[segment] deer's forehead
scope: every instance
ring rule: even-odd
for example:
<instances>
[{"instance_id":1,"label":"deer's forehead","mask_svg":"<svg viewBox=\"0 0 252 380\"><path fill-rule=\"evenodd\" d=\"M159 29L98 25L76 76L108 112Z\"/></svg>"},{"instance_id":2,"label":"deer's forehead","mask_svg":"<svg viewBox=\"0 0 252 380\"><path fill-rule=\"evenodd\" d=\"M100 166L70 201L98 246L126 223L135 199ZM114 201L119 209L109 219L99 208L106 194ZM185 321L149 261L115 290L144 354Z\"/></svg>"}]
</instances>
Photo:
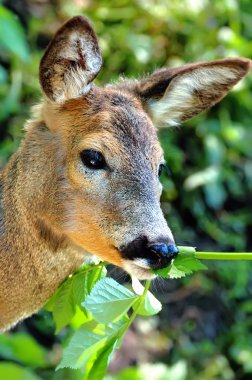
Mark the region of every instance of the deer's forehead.
<instances>
[{"instance_id":1,"label":"deer's forehead","mask_svg":"<svg viewBox=\"0 0 252 380\"><path fill-rule=\"evenodd\" d=\"M89 141L92 137L92 141L96 140L97 145L101 144L105 144L111 149L122 151L122 150L133 153L140 150L142 154L151 155L160 155L162 151L158 141L156 131L150 119L147 114L143 109L138 99L115 91L110 91L93 94L92 98L79 103L77 108L77 112L73 114L78 126L75 130L74 139L74 143Z\"/></svg>"},{"instance_id":2,"label":"deer's forehead","mask_svg":"<svg viewBox=\"0 0 252 380\"><path fill-rule=\"evenodd\" d=\"M126 144L127 142L135 146L139 146L139 145L148 147L157 144L157 137L156 132L153 125L151 121L143 109L136 104L132 103L130 99L121 103L121 97L114 96L111 100L107 107L108 111L109 118L108 129L110 133L115 135L118 139L122 141Z\"/></svg>"}]
</instances>

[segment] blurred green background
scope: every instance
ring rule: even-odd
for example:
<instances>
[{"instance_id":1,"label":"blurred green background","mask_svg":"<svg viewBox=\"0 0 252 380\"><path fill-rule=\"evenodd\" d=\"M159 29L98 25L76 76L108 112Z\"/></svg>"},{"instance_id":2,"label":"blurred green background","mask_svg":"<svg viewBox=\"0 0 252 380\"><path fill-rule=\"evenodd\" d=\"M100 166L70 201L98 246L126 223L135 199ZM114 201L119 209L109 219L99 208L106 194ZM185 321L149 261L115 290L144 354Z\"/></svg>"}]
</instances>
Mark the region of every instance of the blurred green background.
<instances>
[{"instance_id":1,"label":"blurred green background","mask_svg":"<svg viewBox=\"0 0 252 380\"><path fill-rule=\"evenodd\" d=\"M97 1L85 0L0 0L0 167L4 165L12 153L17 149L23 134L22 127L29 114L29 108L40 100L41 96L38 80L38 66L43 50L58 27L69 17L76 14L85 14L91 19L98 35L104 58L104 68L98 78L97 84L114 81L122 74L131 77L138 77L162 66L176 66L186 62L240 56L252 58L252 0L134 0ZM248 380L252 378L252 264L248 262L209 263L209 270L184 280L155 281L152 287L153 291L164 305L162 313L158 317L138 320L126 335L122 348L113 359L107 380ZM171 178L163 178L164 190L162 198L164 211L178 243L197 246L201 250L226 251L252 251L252 75L250 75L217 106L177 129L161 130L160 137L167 161L172 174ZM82 375L77 371L53 371L61 356L61 342L70 333L67 328L55 338L53 322L49 313L43 311L18 326L14 331L0 336L0 380L50 379L55 380L81 379Z\"/></svg>"}]
</instances>

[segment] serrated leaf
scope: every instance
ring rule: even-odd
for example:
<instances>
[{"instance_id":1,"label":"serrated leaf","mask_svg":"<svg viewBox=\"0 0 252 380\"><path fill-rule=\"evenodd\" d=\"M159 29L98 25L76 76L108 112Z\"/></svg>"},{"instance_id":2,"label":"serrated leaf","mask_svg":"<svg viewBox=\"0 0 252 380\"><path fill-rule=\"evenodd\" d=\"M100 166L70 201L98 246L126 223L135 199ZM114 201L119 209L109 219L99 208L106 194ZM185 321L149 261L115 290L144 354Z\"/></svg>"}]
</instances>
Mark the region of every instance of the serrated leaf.
<instances>
[{"instance_id":1,"label":"serrated leaf","mask_svg":"<svg viewBox=\"0 0 252 380\"><path fill-rule=\"evenodd\" d=\"M56 333L57 333L65 326L70 322L74 315L75 311L75 306L73 302L73 297L72 288L73 278L71 277L66 280L62 285L56 295L56 297L54 301L53 310L53 317L56 324Z\"/></svg>"},{"instance_id":2,"label":"serrated leaf","mask_svg":"<svg viewBox=\"0 0 252 380\"><path fill-rule=\"evenodd\" d=\"M162 307L162 305L154 296L150 291L148 291L145 297L142 301L140 305L136 303L132 305L133 309L135 310L137 306L137 314L140 315L145 316L149 316L157 314L161 311ZM142 295L144 291L144 287L143 286L137 278L133 277L132 278L132 287L135 293L141 296Z\"/></svg>"},{"instance_id":3,"label":"serrated leaf","mask_svg":"<svg viewBox=\"0 0 252 380\"><path fill-rule=\"evenodd\" d=\"M82 303L85 299L90 293L96 282L105 277L107 273L106 268L102 267L96 267L90 270L91 267L86 267L87 270L79 273L74 276L73 288L74 302L76 304L82 308Z\"/></svg>"},{"instance_id":4,"label":"serrated leaf","mask_svg":"<svg viewBox=\"0 0 252 380\"><path fill-rule=\"evenodd\" d=\"M184 277L193 273L194 272L207 269L207 267L203 264L195 257L194 252L190 251L186 251L184 252L180 252L177 257L173 260L172 264L165 268L157 270L154 271L154 273L162 277L167 278L175 279L179 278Z\"/></svg>"},{"instance_id":5,"label":"serrated leaf","mask_svg":"<svg viewBox=\"0 0 252 380\"><path fill-rule=\"evenodd\" d=\"M173 264L177 267L176 268L182 271L186 274L190 274L196 271L203 270L207 269L207 267L203 264L195 257L193 253L189 254L181 254L175 259Z\"/></svg>"},{"instance_id":6,"label":"serrated leaf","mask_svg":"<svg viewBox=\"0 0 252 380\"><path fill-rule=\"evenodd\" d=\"M22 61L27 62L29 56L29 52L24 31L21 24L16 16L9 10L4 7L5 6L0 5L0 20L1 18L0 27L0 44L12 53L20 58Z\"/></svg>"},{"instance_id":7,"label":"serrated leaf","mask_svg":"<svg viewBox=\"0 0 252 380\"><path fill-rule=\"evenodd\" d=\"M92 289L97 282L101 279L105 278L107 274L107 271L105 267L103 265L102 267L98 267L94 270L88 272L87 280L86 283L87 295L89 295Z\"/></svg>"},{"instance_id":8,"label":"serrated leaf","mask_svg":"<svg viewBox=\"0 0 252 380\"><path fill-rule=\"evenodd\" d=\"M123 320L116 323L107 325L97 324L95 321L91 321L85 324L76 331L72 337L68 345L64 351L62 360L58 366L57 369L68 367L76 369L82 368L86 371L90 371L92 369L89 366L96 360L99 354L105 347L111 343L111 339L117 339L120 335L120 331L125 325L125 320Z\"/></svg>"},{"instance_id":9,"label":"serrated leaf","mask_svg":"<svg viewBox=\"0 0 252 380\"><path fill-rule=\"evenodd\" d=\"M111 338L104 348L99 353L97 356L96 360L94 361L90 367L90 371L85 373L83 380L103 380L107 370L112 355L116 348L118 339L114 338Z\"/></svg>"},{"instance_id":10,"label":"serrated leaf","mask_svg":"<svg viewBox=\"0 0 252 380\"><path fill-rule=\"evenodd\" d=\"M68 345L64 351L62 360L58 366L57 370L61 368L67 367L75 369L79 369L82 368L86 370L87 365L94 354L96 352L100 349L105 346L108 339L108 334L105 333L107 331L99 330L98 326L95 330L96 323L95 325L95 321L91 321L79 328L73 336Z\"/></svg>"},{"instance_id":11,"label":"serrated leaf","mask_svg":"<svg viewBox=\"0 0 252 380\"><path fill-rule=\"evenodd\" d=\"M165 278L176 279L182 278L186 276L186 274L184 271L179 270L176 266L177 265L171 265L171 267L167 273L167 268L165 268L164 269L162 273L159 273L159 277L160 276ZM189 273L187 273L187 274L191 274ZM166 271L164 270L166 269Z\"/></svg>"},{"instance_id":12,"label":"serrated leaf","mask_svg":"<svg viewBox=\"0 0 252 380\"><path fill-rule=\"evenodd\" d=\"M93 288L90 294L82 304L93 316L96 321L102 323L108 323L113 321L118 318L123 314L126 313L136 299L138 298L137 295L115 281L111 278L106 278L97 282Z\"/></svg>"},{"instance_id":13,"label":"serrated leaf","mask_svg":"<svg viewBox=\"0 0 252 380\"><path fill-rule=\"evenodd\" d=\"M74 316L69 324L74 330L78 329L79 327L93 319L90 313L82 309L78 306L77 305Z\"/></svg>"},{"instance_id":14,"label":"serrated leaf","mask_svg":"<svg viewBox=\"0 0 252 380\"><path fill-rule=\"evenodd\" d=\"M49 299L45 305L44 304L44 309L45 309L50 312L53 312L53 309L56 298L60 288L59 287Z\"/></svg>"},{"instance_id":15,"label":"serrated leaf","mask_svg":"<svg viewBox=\"0 0 252 380\"><path fill-rule=\"evenodd\" d=\"M56 334L65 326L71 321L75 314L76 308L79 306L85 315L86 320L91 319L89 313L84 310L81 304L89 294L91 290L94 285L101 277L106 275L106 270L104 271L102 267L87 267L80 272L73 275L66 280L56 292L55 294L47 305L52 310L54 319L56 324Z\"/></svg>"},{"instance_id":16,"label":"serrated leaf","mask_svg":"<svg viewBox=\"0 0 252 380\"><path fill-rule=\"evenodd\" d=\"M74 304L79 306L83 301L88 293L87 292L86 284L88 275L89 275L89 272L85 273L81 272L73 276L72 283L72 292L73 302Z\"/></svg>"}]
</instances>

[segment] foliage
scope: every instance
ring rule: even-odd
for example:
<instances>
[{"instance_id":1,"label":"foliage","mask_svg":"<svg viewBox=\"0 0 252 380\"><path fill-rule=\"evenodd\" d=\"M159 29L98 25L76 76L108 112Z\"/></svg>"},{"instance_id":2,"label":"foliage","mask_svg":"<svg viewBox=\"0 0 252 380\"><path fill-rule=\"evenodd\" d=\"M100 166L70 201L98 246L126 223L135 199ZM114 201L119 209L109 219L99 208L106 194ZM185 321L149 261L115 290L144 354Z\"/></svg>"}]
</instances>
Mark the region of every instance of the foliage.
<instances>
[{"instance_id":1,"label":"foliage","mask_svg":"<svg viewBox=\"0 0 252 380\"><path fill-rule=\"evenodd\" d=\"M64 350L62 360L56 369L70 368L83 370L83 380L103 380L113 352L120 347L124 335L131 325L137 315L148 316L157 314L162 307L159 301L148 291L151 280L147 281L144 288L135 277L132 281L132 291L126 288L111 278L102 278L104 263L92 266L84 265L83 269L66 280L57 291L50 301L50 307L53 313L56 324L56 333L73 319L78 305L82 307L81 313L78 313L78 320L81 324L74 333ZM194 249L192 249L180 248L181 253L174 259L170 269L166 268L166 274L163 269L161 274L167 278L174 278L183 277L195 271L207 268L194 257ZM77 281L78 278L88 278L96 279L83 288L83 281ZM130 316L128 312L132 307L132 312Z\"/></svg>"},{"instance_id":2,"label":"foliage","mask_svg":"<svg viewBox=\"0 0 252 380\"><path fill-rule=\"evenodd\" d=\"M207 267L198 260L195 256L195 248L191 247L179 247L179 255L172 262L168 267L152 271L156 274L164 278L168 278L175 279L184 277L197 271L207 269Z\"/></svg>"},{"instance_id":3,"label":"foliage","mask_svg":"<svg viewBox=\"0 0 252 380\"><path fill-rule=\"evenodd\" d=\"M82 307L81 313L78 313L78 318L82 324L78 327L65 348L62 359L56 370L66 368L79 369L83 370L83 380L102 380L106 374L111 357L115 349L119 349L124 335L131 325L137 315L150 316L159 313L162 308L161 304L149 291L151 280L147 280L144 288L136 278L132 278L132 291L126 288L111 278L102 278L104 263L92 266L84 265L83 269L66 280L57 291L50 302L56 324L56 332L71 322L78 306ZM179 247L179 253L169 266L152 272L165 278L181 278L203 269L208 269L196 257L196 250L192 247ZM89 282L83 287L84 278L93 279ZM163 376L168 376L169 370L165 369ZM129 311L132 307L132 312L129 317ZM205 258L208 253L204 252Z\"/></svg>"},{"instance_id":4,"label":"foliage","mask_svg":"<svg viewBox=\"0 0 252 380\"><path fill-rule=\"evenodd\" d=\"M104 59L104 68L96 83L103 84L123 74L132 77L137 77L162 66L174 66L190 61L214 59L232 56L245 56L252 59L252 23L251 4L249 0L206 0L202 1L176 0L169 2L162 0L116 0L112 3L107 1L59 0L55 2L19 1L8 0L0 2L0 166L4 165L9 157L18 148L24 122L29 115L29 107L40 100L40 93L37 75L40 57L53 32L65 19L75 14L85 14L92 19L100 41ZM201 250L222 251L252 251L252 217L251 209L252 173L251 154L252 132L251 126L252 80L249 76L226 98L209 112L194 119L178 130L161 130L160 136L166 159L172 173L172 178L162 178L164 189L162 198L163 210L178 242L198 246ZM138 316L131 331L141 343L141 355L135 350L135 368L123 369L107 376L106 380L145 379L159 380L173 378L180 380L214 379L227 380L239 379L244 380L251 377L251 348L252 342L251 323L252 303L251 299L252 287L251 265L245 262L234 263L225 262L217 264L209 263L209 271L197 273L193 277L154 284L158 298L164 307L159 318L149 317L148 324L144 317ZM53 311L59 333L58 337L53 336L54 325L49 313L44 311L18 327L16 332L3 335L0 341L0 377L15 380L34 378L58 380L67 379L83 379L81 372L64 369L53 373L60 360L62 341L68 340L72 329L65 327L69 320L73 330L91 322L91 314L82 304L100 276L97 271L94 278L82 269L74 275L56 293L56 303L52 302L47 307ZM64 296L69 300L67 311L60 313L64 308ZM142 363L147 360L163 363L148 365ZM76 291L83 282L82 292ZM88 294L83 295L84 289L88 289ZM145 307L142 302L142 315ZM22 345L29 348L21 350ZM156 346L164 348L157 351Z\"/></svg>"}]
</instances>

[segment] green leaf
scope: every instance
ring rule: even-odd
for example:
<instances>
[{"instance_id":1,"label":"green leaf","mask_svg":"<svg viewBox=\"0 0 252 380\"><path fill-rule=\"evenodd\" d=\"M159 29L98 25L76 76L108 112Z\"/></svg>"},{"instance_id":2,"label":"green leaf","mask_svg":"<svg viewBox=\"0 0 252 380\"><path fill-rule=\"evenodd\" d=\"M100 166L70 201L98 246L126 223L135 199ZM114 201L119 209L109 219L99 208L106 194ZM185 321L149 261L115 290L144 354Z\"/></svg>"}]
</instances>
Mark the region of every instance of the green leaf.
<instances>
[{"instance_id":1,"label":"green leaf","mask_svg":"<svg viewBox=\"0 0 252 380\"><path fill-rule=\"evenodd\" d=\"M117 339L117 337L120 337L120 330L125 327L125 319L112 324L106 325L97 324L94 320L87 323L82 326L75 332L68 345L64 351L62 360L58 366L57 369L68 367L76 369L83 368L86 372L91 370L90 364L94 363L97 358L99 353L106 347L110 347L111 339Z\"/></svg>"},{"instance_id":2,"label":"green leaf","mask_svg":"<svg viewBox=\"0 0 252 380\"><path fill-rule=\"evenodd\" d=\"M0 5L0 45L4 46L8 50L19 58L24 62L27 62L29 57L29 52L24 31L20 23L15 15L9 10L4 7L5 6Z\"/></svg>"},{"instance_id":3,"label":"green leaf","mask_svg":"<svg viewBox=\"0 0 252 380\"><path fill-rule=\"evenodd\" d=\"M10 334L6 333L7 334L0 335L0 351L2 356L6 359L18 361L22 363L31 367L38 367L36 366L42 367L46 365L45 354L45 350L30 336L23 333Z\"/></svg>"},{"instance_id":4,"label":"green leaf","mask_svg":"<svg viewBox=\"0 0 252 380\"><path fill-rule=\"evenodd\" d=\"M137 308L137 314L140 315L145 316L149 316L157 314L161 311L162 307L162 305L154 296L149 290L146 294L146 295L140 304L140 306L138 303L134 303L132 306L134 310ZM140 296L143 294L144 288L143 286L137 278L133 277L132 280L132 285L134 292Z\"/></svg>"},{"instance_id":5,"label":"green leaf","mask_svg":"<svg viewBox=\"0 0 252 380\"><path fill-rule=\"evenodd\" d=\"M57 333L65 326L70 322L74 315L75 311L75 306L73 302L73 297L72 288L73 278L71 277L66 280L62 285L57 293L56 297L54 301L53 310L53 317L56 324L56 333Z\"/></svg>"},{"instance_id":6,"label":"green leaf","mask_svg":"<svg viewBox=\"0 0 252 380\"><path fill-rule=\"evenodd\" d=\"M96 321L102 323L108 323L113 321L118 318L123 314L127 312L132 305L134 301L138 298L137 295L115 281L111 278L106 278L97 282L93 288L90 294L82 304L93 316Z\"/></svg>"},{"instance_id":7,"label":"green leaf","mask_svg":"<svg viewBox=\"0 0 252 380\"><path fill-rule=\"evenodd\" d=\"M194 272L207 269L207 267L198 260L195 256L195 249L192 247L183 247L183 249L180 249L177 257L173 260L172 264L165 268L153 271L156 274L162 277L167 278L179 278L184 277L193 273Z\"/></svg>"},{"instance_id":8,"label":"green leaf","mask_svg":"<svg viewBox=\"0 0 252 380\"><path fill-rule=\"evenodd\" d=\"M71 321L75 314L77 305L81 308L84 313L87 320L90 319L89 314L83 309L82 303L89 294L91 290L94 285L101 277L106 275L106 270L103 269L103 267L93 267L87 266L80 272L75 274L70 277L63 283L46 307L52 308L53 315L56 325L56 334L65 326Z\"/></svg>"},{"instance_id":9,"label":"green leaf","mask_svg":"<svg viewBox=\"0 0 252 380\"><path fill-rule=\"evenodd\" d=\"M44 309L50 312L53 312L53 309L56 298L58 293L60 289L60 286L53 294L49 299L45 305L44 304Z\"/></svg>"},{"instance_id":10,"label":"green leaf","mask_svg":"<svg viewBox=\"0 0 252 380\"><path fill-rule=\"evenodd\" d=\"M87 284L88 278L91 272L93 271L85 273L81 272L73 276L72 283L72 290L73 304L76 305L80 306L83 301L88 294L87 289Z\"/></svg>"},{"instance_id":11,"label":"green leaf","mask_svg":"<svg viewBox=\"0 0 252 380\"><path fill-rule=\"evenodd\" d=\"M81 307L82 307L82 303L85 299L90 293L96 282L105 277L107 272L105 267L101 266L102 267L94 267L93 269L89 269L92 267L86 267L87 271L83 271L75 275L73 281L73 291L74 303Z\"/></svg>"},{"instance_id":12,"label":"green leaf","mask_svg":"<svg viewBox=\"0 0 252 380\"><path fill-rule=\"evenodd\" d=\"M96 268L96 269L89 272L88 274L86 283L87 295L89 295L92 289L97 282L101 279L105 278L107 274L107 271L105 267L103 266L99 267Z\"/></svg>"},{"instance_id":13,"label":"green leaf","mask_svg":"<svg viewBox=\"0 0 252 380\"><path fill-rule=\"evenodd\" d=\"M175 263L174 265L171 265L167 273L167 268L165 268L157 274L160 276L166 278L177 279L182 278L186 276L186 274L182 269L182 271L176 267ZM189 274L191 273L186 273Z\"/></svg>"},{"instance_id":14,"label":"green leaf","mask_svg":"<svg viewBox=\"0 0 252 380\"><path fill-rule=\"evenodd\" d=\"M85 374L85 376L82 380L103 380L107 370L112 355L116 348L118 340L117 338L112 338L114 339L110 339L108 343L104 348L99 354L97 358L93 364L92 364L90 372Z\"/></svg>"},{"instance_id":15,"label":"green leaf","mask_svg":"<svg viewBox=\"0 0 252 380\"><path fill-rule=\"evenodd\" d=\"M68 367L75 369L82 368L87 370L87 366L90 361L95 353L105 346L108 339L108 332L104 329L101 328L93 321L83 325L80 329L76 331L68 345L63 354L63 358L57 369Z\"/></svg>"},{"instance_id":16,"label":"green leaf","mask_svg":"<svg viewBox=\"0 0 252 380\"><path fill-rule=\"evenodd\" d=\"M191 274L196 271L203 270L207 269L207 267L203 264L196 258L195 258L194 254L181 254L175 259L174 264L176 267L178 269L185 272L185 274Z\"/></svg>"},{"instance_id":17,"label":"green leaf","mask_svg":"<svg viewBox=\"0 0 252 380\"><path fill-rule=\"evenodd\" d=\"M0 365L0 369L1 379L6 380L43 380L35 374L28 370L18 365L13 363L1 362Z\"/></svg>"},{"instance_id":18,"label":"green leaf","mask_svg":"<svg viewBox=\"0 0 252 380\"><path fill-rule=\"evenodd\" d=\"M76 307L76 308L74 316L69 324L74 330L78 329L79 327L93 319L91 315L88 311L79 308L81 307L77 306Z\"/></svg>"}]
</instances>

